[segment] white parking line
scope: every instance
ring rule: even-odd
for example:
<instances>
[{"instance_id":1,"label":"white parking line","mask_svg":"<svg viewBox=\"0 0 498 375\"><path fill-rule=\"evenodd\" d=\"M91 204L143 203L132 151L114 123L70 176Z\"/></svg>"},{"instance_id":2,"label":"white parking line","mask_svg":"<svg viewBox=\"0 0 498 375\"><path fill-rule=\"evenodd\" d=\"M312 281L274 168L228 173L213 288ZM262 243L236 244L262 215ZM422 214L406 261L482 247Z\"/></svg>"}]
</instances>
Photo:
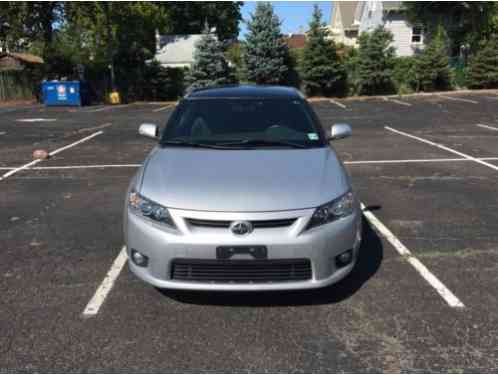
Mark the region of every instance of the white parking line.
<instances>
[{"instance_id":1,"label":"white parking line","mask_svg":"<svg viewBox=\"0 0 498 375\"><path fill-rule=\"evenodd\" d=\"M472 100L457 97L453 97L444 95L438 95L439 97L444 98L449 100L465 102L474 104L478 104L480 102Z\"/></svg>"},{"instance_id":2,"label":"white parking line","mask_svg":"<svg viewBox=\"0 0 498 375\"><path fill-rule=\"evenodd\" d=\"M112 125L112 123L104 123L104 124L93 127L84 128L77 130L77 133L81 133L88 132L94 130L98 130L106 128Z\"/></svg>"},{"instance_id":3,"label":"white parking line","mask_svg":"<svg viewBox=\"0 0 498 375\"><path fill-rule=\"evenodd\" d=\"M48 154L49 156L53 156L67 149L87 141L103 133L103 131L99 131L94 133L75 142L60 148L53 151ZM11 170L0 177L0 181L1 181L18 172L28 168L39 163L45 159L36 159L20 167L14 168L16 169Z\"/></svg>"},{"instance_id":4,"label":"white parking line","mask_svg":"<svg viewBox=\"0 0 498 375\"><path fill-rule=\"evenodd\" d=\"M395 164L418 163L433 163L456 162L468 162L473 160L466 158L436 158L432 159L411 159L389 160L370 160L348 161L342 162L346 165L350 165L354 166L357 165L380 164ZM75 165L30 167L24 168L27 170L59 170L82 169L94 169L117 168L139 168L142 164L107 164L85 165ZM498 157L475 157L479 160L490 161L498 161ZM5 170L9 171L18 168L14 167L0 167L0 170Z\"/></svg>"},{"instance_id":5,"label":"white parking line","mask_svg":"<svg viewBox=\"0 0 498 375\"><path fill-rule=\"evenodd\" d=\"M432 159L411 159L389 160L381 160L349 161L345 161L344 164L351 165L376 164L394 164L417 163L421 163L444 162L458 162L463 161L467 162L472 160L465 158L436 158ZM488 160L492 161L494 160L498 160L498 157L479 157L478 160Z\"/></svg>"},{"instance_id":6,"label":"white parking line","mask_svg":"<svg viewBox=\"0 0 498 375\"><path fill-rule=\"evenodd\" d=\"M136 168L141 166L141 164L102 164L100 165L81 165L59 166L33 167L25 168L28 170L58 170L79 169L94 169L117 168ZM0 170L12 170L17 168L11 167L0 167Z\"/></svg>"},{"instance_id":7,"label":"white parking line","mask_svg":"<svg viewBox=\"0 0 498 375\"><path fill-rule=\"evenodd\" d=\"M126 248L123 246L108 272L94 294L82 313L83 317L91 317L96 315L104 302L109 293L113 287L115 282L119 275L127 260Z\"/></svg>"},{"instance_id":8,"label":"white parking line","mask_svg":"<svg viewBox=\"0 0 498 375\"><path fill-rule=\"evenodd\" d=\"M159 112L170 108L174 106L170 104L171 105L167 105L163 107L158 108L153 110L153 112Z\"/></svg>"},{"instance_id":9,"label":"white parking line","mask_svg":"<svg viewBox=\"0 0 498 375\"><path fill-rule=\"evenodd\" d=\"M498 128L483 124L476 124L476 126L483 128L489 129L491 130L498 131Z\"/></svg>"},{"instance_id":10,"label":"white parking line","mask_svg":"<svg viewBox=\"0 0 498 375\"><path fill-rule=\"evenodd\" d=\"M406 259L415 269L439 294L447 303L450 307L457 308L464 308L465 306L429 269L413 255L410 251L372 212L365 210L365 206L361 204L364 215L367 219L388 242L396 249L398 253Z\"/></svg>"},{"instance_id":11,"label":"white parking line","mask_svg":"<svg viewBox=\"0 0 498 375\"><path fill-rule=\"evenodd\" d=\"M386 101L393 102L400 105L408 106L412 106L412 104L410 103L395 99L386 97L383 97L383 100Z\"/></svg>"},{"instance_id":12,"label":"white parking line","mask_svg":"<svg viewBox=\"0 0 498 375\"><path fill-rule=\"evenodd\" d=\"M54 122L58 120L54 118L27 118L25 119L18 119L15 121L20 122L26 122L30 123L35 122Z\"/></svg>"},{"instance_id":13,"label":"white parking line","mask_svg":"<svg viewBox=\"0 0 498 375\"><path fill-rule=\"evenodd\" d=\"M121 105L110 105L95 109L87 111L84 112L89 113L91 113L105 111L107 110L121 108L126 107L129 105L127 104L123 104Z\"/></svg>"},{"instance_id":14,"label":"white parking line","mask_svg":"<svg viewBox=\"0 0 498 375\"><path fill-rule=\"evenodd\" d=\"M437 143L403 132L392 128L385 125L385 129L398 134L414 139L419 141L433 146L455 154L467 159L474 161L477 163L484 165L494 170L498 171L498 166L488 163L487 162L466 154Z\"/></svg>"},{"instance_id":15,"label":"white parking line","mask_svg":"<svg viewBox=\"0 0 498 375\"><path fill-rule=\"evenodd\" d=\"M338 106L343 109L346 109L347 108L346 105L343 104L335 100L331 99L329 99L329 102Z\"/></svg>"}]
</instances>

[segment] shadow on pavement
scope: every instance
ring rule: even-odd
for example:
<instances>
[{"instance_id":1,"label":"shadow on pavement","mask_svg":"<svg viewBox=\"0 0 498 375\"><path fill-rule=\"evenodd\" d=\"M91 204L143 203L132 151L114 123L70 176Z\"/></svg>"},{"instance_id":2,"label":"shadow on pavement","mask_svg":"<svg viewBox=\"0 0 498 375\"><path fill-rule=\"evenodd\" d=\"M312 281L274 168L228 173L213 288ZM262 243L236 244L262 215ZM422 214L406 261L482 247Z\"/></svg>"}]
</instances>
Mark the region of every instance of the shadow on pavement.
<instances>
[{"instance_id":1,"label":"shadow on pavement","mask_svg":"<svg viewBox=\"0 0 498 375\"><path fill-rule=\"evenodd\" d=\"M358 291L378 270L383 258L383 247L382 242L367 220L363 218L363 238L357 263L350 274L346 278L331 286L319 289L298 291L266 292L205 292L199 291L157 290L166 297L171 298L183 303L207 305L236 306L290 306L327 304L339 302L348 298Z\"/></svg>"}]
</instances>

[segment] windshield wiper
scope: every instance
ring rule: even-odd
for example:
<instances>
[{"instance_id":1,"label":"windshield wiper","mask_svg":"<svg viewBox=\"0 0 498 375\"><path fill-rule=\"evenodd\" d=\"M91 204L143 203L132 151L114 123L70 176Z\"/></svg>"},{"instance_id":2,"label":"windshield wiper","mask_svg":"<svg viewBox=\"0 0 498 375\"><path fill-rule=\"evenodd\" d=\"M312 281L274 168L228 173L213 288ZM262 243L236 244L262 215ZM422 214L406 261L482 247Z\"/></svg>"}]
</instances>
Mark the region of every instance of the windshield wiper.
<instances>
[{"instance_id":1,"label":"windshield wiper","mask_svg":"<svg viewBox=\"0 0 498 375\"><path fill-rule=\"evenodd\" d=\"M162 146L170 145L177 146L183 146L201 148L222 149L227 149L223 145L211 144L198 143L181 140L166 140L160 142L161 147Z\"/></svg>"},{"instance_id":2,"label":"windshield wiper","mask_svg":"<svg viewBox=\"0 0 498 375\"><path fill-rule=\"evenodd\" d=\"M309 146L297 143L286 141L273 140L257 139L243 139L241 140L222 143L218 143L215 145L222 146L285 146L295 148L308 148Z\"/></svg>"}]
</instances>

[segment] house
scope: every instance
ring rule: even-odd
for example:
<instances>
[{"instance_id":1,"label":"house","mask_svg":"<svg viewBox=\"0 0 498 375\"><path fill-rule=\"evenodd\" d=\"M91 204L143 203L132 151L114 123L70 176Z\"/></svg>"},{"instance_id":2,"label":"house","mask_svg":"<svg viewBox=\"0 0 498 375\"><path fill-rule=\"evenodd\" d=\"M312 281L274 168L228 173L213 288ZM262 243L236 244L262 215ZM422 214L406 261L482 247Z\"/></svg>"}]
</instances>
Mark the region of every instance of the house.
<instances>
[{"instance_id":1,"label":"house","mask_svg":"<svg viewBox=\"0 0 498 375\"><path fill-rule=\"evenodd\" d=\"M306 35L304 34L292 34L292 33L287 36L284 37L284 40L287 45L289 49L301 49L305 47L306 39Z\"/></svg>"},{"instance_id":2,"label":"house","mask_svg":"<svg viewBox=\"0 0 498 375\"><path fill-rule=\"evenodd\" d=\"M328 28L335 42L344 44L344 45L356 47L357 43L361 12L365 2L357 1L337 1L333 3L330 25L329 24Z\"/></svg>"},{"instance_id":3,"label":"house","mask_svg":"<svg viewBox=\"0 0 498 375\"><path fill-rule=\"evenodd\" d=\"M190 67L194 60L194 56L195 44L202 38L203 34L177 35L160 35L156 32L156 53L154 57L163 67L181 68L186 67Z\"/></svg>"},{"instance_id":4,"label":"house","mask_svg":"<svg viewBox=\"0 0 498 375\"><path fill-rule=\"evenodd\" d=\"M358 36L363 32L373 31L377 27L382 26L393 34L393 39L392 46L394 46L398 56L410 56L415 54L424 48L424 41L423 28L419 25L412 25L407 19L403 9L401 1L359 1L357 2L335 2L330 27L334 40L351 46L357 46Z\"/></svg>"}]
</instances>

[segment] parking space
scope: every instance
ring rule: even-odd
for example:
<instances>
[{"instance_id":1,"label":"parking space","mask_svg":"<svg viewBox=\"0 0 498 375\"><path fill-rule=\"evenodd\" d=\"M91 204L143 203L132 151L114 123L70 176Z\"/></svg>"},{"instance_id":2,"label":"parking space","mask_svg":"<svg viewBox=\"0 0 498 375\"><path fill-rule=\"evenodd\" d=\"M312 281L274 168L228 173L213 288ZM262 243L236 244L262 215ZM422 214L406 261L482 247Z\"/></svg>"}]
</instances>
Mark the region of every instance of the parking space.
<instances>
[{"instance_id":1,"label":"parking space","mask_svg":"<svg viewBox=\"0 0 498 375\"><path fill-rule=\"evenodd\" d=\"M146 121L163 125L174 108L172 103L140 103L113 107L51 108L30 105L23 109L0 108L0 175L14 171L0 182L1 236L4 260L0 265L0 371L119 371L320 372L411 371L480 372L498 371L498 275L498 169L498 115L498 94L477 93L464 94L328 100L312 103L326 130L334 123L351 123L354 137L333 144L349 172L358 195L366 208L364 233L359 262L351 275L336 285L317 291L254 294L206 293L160 291L142 283L116 261L122 247L121 218L126 185L155 142L137 136L138 125ZM17 171L32 160L32 151L37 148L60 151L51 158ZM84 310L103 284L108 286L95 314L85 315ZM104 281L111 272L112 284ZM19 119L39 119L28 123Z\"/></svg>"}]
</instances>

